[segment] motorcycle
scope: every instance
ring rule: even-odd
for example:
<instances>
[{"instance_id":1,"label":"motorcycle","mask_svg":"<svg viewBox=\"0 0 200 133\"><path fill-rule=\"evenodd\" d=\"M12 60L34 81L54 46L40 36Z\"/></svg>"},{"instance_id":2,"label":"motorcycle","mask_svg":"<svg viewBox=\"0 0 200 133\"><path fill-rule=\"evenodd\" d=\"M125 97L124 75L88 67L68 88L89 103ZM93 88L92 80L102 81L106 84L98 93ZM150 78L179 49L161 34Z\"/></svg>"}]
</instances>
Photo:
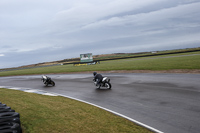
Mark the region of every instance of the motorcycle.
<instances>
[{"instance_id":1,"label":"motorcycle","mask_svg":"<svg viewBox=\"0 0 200 133\"><path fill-rule=\"evenodd\" d=\"M108 89L111 89L112 85L111 87L110 79L108 77L104 77L100 83L98 85L96 80L95 82L95 78L94 80L93 78L94 84L98 90L99 89L101 88L99 87L104 87Z\"/></svg>"},{"instance_id":2,"label":"motorcycle","mask_svg":"<svg viewBox=\"0 0 200 133\"><path fill-rule=\"evenodd\" d=\"M41 80L42 80L45 85L46 86L50 85L55 86L55 83L51 78L44 75L43 75Z\"/></svg>"}]
</instances>

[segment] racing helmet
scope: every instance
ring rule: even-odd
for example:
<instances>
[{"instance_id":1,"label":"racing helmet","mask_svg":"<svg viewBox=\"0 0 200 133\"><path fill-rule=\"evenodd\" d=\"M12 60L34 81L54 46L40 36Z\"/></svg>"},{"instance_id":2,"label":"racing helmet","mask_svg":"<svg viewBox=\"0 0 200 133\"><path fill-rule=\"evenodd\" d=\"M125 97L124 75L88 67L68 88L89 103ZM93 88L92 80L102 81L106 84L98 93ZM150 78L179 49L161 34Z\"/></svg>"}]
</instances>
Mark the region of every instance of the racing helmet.
<instances>
[{"instance_id":1,"label":"racing helmet","mask_svg":"<svg viewBox=\"0 0 200 133\"><path fill-rule=\"evenodd\" d=\"M98 72L93 72L94 77L97 73Z\"/></svg>"}]
</instances>

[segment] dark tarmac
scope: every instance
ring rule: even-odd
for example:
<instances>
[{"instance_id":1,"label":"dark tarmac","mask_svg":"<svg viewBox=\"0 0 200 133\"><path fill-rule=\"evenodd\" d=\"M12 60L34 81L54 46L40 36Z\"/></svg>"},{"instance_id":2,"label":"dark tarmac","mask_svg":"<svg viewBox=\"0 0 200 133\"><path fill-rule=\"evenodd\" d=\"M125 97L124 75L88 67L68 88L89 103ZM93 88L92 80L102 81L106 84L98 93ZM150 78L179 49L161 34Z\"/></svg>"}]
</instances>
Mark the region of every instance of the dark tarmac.
<instances>
[{"instance_id":1,"label":"dark tarmac","mask_svg":"<svg viewBox=\"0 0 200 133\"><path fill-rule=\"evenodd\" d=\"M124 115L166 133L199 133L200 131L200 74L172 74L134 73L129 74L104 74L102 75L111 78L112 90L102 89L96 89L93 83L92 78L93 80L92 74L71 74L49 75L56 83L56 87L45 87L41 80L41 75L27 76L0 77L0 86L24 87L52 92L72 97L92 103L114 111Z\"/></svg>"}]
</instances>

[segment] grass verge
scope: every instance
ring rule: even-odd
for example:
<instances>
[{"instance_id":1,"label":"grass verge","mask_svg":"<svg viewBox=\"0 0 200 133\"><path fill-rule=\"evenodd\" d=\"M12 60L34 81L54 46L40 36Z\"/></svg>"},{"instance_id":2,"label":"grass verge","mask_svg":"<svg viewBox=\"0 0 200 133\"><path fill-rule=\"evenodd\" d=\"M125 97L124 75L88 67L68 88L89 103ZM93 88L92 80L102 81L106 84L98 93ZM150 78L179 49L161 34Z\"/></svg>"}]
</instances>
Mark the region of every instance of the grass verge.
<instances>
[{"instance_id":1,"label":"grass verge","mask_svg":"<svg viewBox=\"0 0 200 133\"><path fill-rule=\"evenodd\" d=\"M32 93L28 93L20 91L0 88L0 99L2 103L6 104L16 111L16 112L20 113L20 119L22 124L23 132L26 133L45 133L49 132L54 133L91 133L95 132L108 133L124 132L145 133L152 133L149 130L139 126L130 121L118 116L111 113L95 107L87 104L70 99L58 96L57 97L45 96L37 94Z\"/></svg>"}]
</instances>

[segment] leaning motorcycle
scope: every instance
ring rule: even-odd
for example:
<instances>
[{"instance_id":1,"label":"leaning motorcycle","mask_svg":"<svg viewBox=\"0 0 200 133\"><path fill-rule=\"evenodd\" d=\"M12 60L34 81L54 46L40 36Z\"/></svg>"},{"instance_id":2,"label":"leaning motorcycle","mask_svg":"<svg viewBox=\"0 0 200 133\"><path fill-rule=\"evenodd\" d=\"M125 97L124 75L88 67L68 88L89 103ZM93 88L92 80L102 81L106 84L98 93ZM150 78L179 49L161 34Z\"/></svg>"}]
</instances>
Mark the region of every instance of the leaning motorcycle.
<instances>
[{"instance_id":1,"label":"leaning motorcycle","mask_svg":"<svg viewBox=\"0 0 200 133\"><path fill-rule=\"evenodd\" d=\"M93 81L94 81L94 85L95 85L97 89L101 89L99 88L104 87L108 89L111 89L112 85L111 87L110 79L108 77L104 77L101 82L97 85L97 80L96 82L94 78Z\"/></svg>"},{"instance_id":2,"label":"leaning motorcycle","mask_svg":"<svg viewBox=\"0 0 200 133\"><path fill-rule=\"evenodd\" d=\"M55 83L51 78L44 75L43 75L41 80L42 80L45 85L45 86L52 85L50 86L55 86Z\"/></svg>"}]
</instances>

